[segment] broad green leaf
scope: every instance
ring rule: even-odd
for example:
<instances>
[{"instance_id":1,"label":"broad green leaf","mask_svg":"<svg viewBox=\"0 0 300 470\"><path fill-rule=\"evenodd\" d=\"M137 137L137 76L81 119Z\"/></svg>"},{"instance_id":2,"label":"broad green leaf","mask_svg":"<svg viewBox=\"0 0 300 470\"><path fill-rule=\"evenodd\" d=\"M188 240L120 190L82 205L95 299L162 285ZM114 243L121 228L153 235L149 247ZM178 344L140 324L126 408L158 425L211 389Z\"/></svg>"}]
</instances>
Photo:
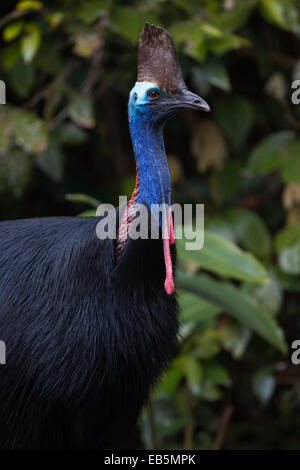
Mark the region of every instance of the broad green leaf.
<instances>
[{"instance_id":1,"label":"broad green leaf","mask_svg":"<svg viewBox=\"0 0 300 470\"><path fill-rule=\"evenodd\" d=\"M8 188L13 193L15 197L20 197L22 193L30 178L31 172L31 160L29 155L19 150L8 152L6 156L0 160L0 192L5 192Z\"/></svg>"},{"instance_id":2,"label":"broad green leaf","mask_svg":"<svg viewBox=\"0 0 300 470\"><path fill-rule=\"evenodd\" d=\"M16 6L16 9L21 10L31 9L38 10L42 8L43 8L43 6L42 2L35 0L22 0L18 2Z\"/></svg>"},{"instance_id":3,"label":"broad green leaf","mask_svg":"<svg viewBox=\"0 0 300 470\"><path fill-rule=\"evenodd\" d=\"M213 85L225 91L230 91L231 87L230 80L229 76L225 67L221 61L216 59L208 59L201 67L201 73L208 82Z\"/></svg>"},{"instance_id":4,"label":"broad green leaf","mask_svg":"<svg viewBox=\"0 0 300 470\"><path fill-rule=\"evenodd\" d=\"M79 193L74 193L76 194L67 194L65 195L65 199L69 201L76 202L80 203L87 204L95 208L96 208L102 203L97 199L88 195Z\"/></svg>"},{"instance_id":5,"label":"broad green leaf","mask_svg":"<svg viewBox=\"0 0 300 470\"><path fill-rule=\"evenodd\" d=\"M28 97L33 88L35 79L34 70L31 64L26 64L21 57L20 59L16 61L10 69L8 73L9 82L10 88L18 97L23 98ZM22 77L22 80L19 78Z\"/></svg>"},{"instance_id":6,"label":"broad green leaf","mask_svg":"<svg viewBox=\"0 0 300 470\"><path fill-rule=\"evenodd\" d=\"M200 393L200 397L202 400L211 401L211 402L219 400L222 398L222 393L221 391L216 385L209 381L204 381L201 387Z\"/></svg>"},{"instance_id":7,"label":"broad green leaf","mask_svg":"<svg viewBox=\"0 0 300 470\"><path fill-rule=\"evenodd\" d=\"M256 286L248 283L243 286L243 290L249 293L257 301L258 305L266 311L275 316L279 313L282 303L282 294L283 296L282 288L278 280L271 274L269 283L261 285Z\"/></svg>"},{"instance_id":8,"label":"broad green leaf","mask_svg":"<svg viewBox=\"0 0 300 470\"><path fill-rule=\"evenodd\" d=\"M177 246L179 255L183 260L190 261L199 264L200 267L227 277L242 280L246 280L252 282L265 282L268 278L267 274L262 264L250 253L245 252L230 242L210 232L205 231L204 246L201 250L185 250L186 239L177 240Z\"/></svg>"},{"instance_id":9,"label":"broad green leaf","mask_svg":"<svg viewBox=\"0 0 300 470\"><path fill-rule=\"evenodd\" d=\"M231 322L227 322L223 331L222 339L225 350L229 351L234 359L240 359L244 354L251 338L252 332L247 328L233 321L229 321Z\"/></svg>"},{"instance_id":10,"label":"broad green leaf","mask_svg":"<svg viewBox=\"0 0 300 470\"><path fill-rule=\"evenodd\" d=\"M78 146L87 141L89 137L87 131L76 125L71 122L67 123L64 123L60 125L55 133L55 137L57 138L61 145L70 146Z\"/></svg>"},{"instance_id":11,"label":"broad green leaf","mask_svg":"<svg viewBox=\"0 0 300 470\"><path fill-rule=\"evenodd\" d=\"M211 303L206 301L198 296L194 294L186 292L182 292L179 297L179 302L182 319L185 323L191 321L197 323L213 319L220 313L221 309L217 306Z\"/></svg>"},{"instance_id":12,"label":"broad green leaf","mask_svg":"<svg viewBox=\"0 0 300 470\"><path fill-rule=\"evenodd\" d=\"M87 95L80 93L72 93L72 97L71 102L68 107L68 112L71 119L77 124L85 128L90 128L94 127L95 123L94 110L92 99Z\"/></svg>"},{"instance_id":13,"label":"broad green leaf","mask_svg":"<svg viewBox=\"0 0 300 470\"><path fill-rule=\"evenodd\" d=\"M12 119L12 124L17 143L26 151L33 153L39 153L43 151L47 148L48 144L48 136L46 127L43 121L37 117L35 113L27 111L22 111L18 110L13 114Z\"/></svg>"},{"instance_id":14,"label":"broad green leaf","mask_svg":"<svg viewBox=\"0 0 300 470\"><path fill-rule=\"evenodd\" d=\"M199 0L188 0L190 1L182 0L174 0L174 2L176 5L177 6L187 11L187 12L191 12L197 7L198 1ZM157 0L159 1L161 0Z\"/></svg>"},{"instance_id":15,"label":"broad green leaf","mask_svg":"<svg viewBox=\"0 0 300 470\"><path fill-rule=\"evenodd\" d=\"M281 174L283 178L286 182L295 182L300 184L300 157L299 159L300 151L300 139L289 142L286 148L286 152L281 162Z\"/></svg>"},{"instance_id":16,"label":"broad green leaf","mask_svg":"<svg viewBox=\"0 0 300 470\"><path fill-rule=\"evenodd\" d=\"M266 173L278 168L281 166L281 162L284 157L285 153L288 143L294 139L295 135L294 131L287 130L283 130L269 135L260 141L253 149L250 155L248 164L248 168L254 173Z\"/></svg>"},{"instance_id":17,"label":"broad green leaf","mask_svg":"<svg viewBox=\"0 0 300 470\"><path fill-rule=\"evenodd\" d=\"M285 29L296 32L299 27L299 7L295 0L259 0L259 5L261 14L269 21L282 28Z\"/></svg>"},{"instance_id":18,"label":"broad green leaf","mask_svg":"<svg viewBox=\"0 0 300 470\"><path fill-rule=\"evenodd\" d=\"M7 150L10 143L10 133L7 129L7 128L1 125L0 128L0 154L5 152Z\"/></svg>"},{"instance_id":19,"label":"broad green leaf","mask_svg":"<svg viewBox=\"0 0 300 470\"><path fill-rule=\"evenodd\" d=\"M159 384L159 388L160 392L168 394L173 393L176 389L180 382L183 378L184 374L180 363L180 359L176 358L171 366L168 370L163 376Z\"/></svg>"},{"instance_id":20,"label":"broad green leaf","mask_svg":"<svg viewBox=\"0 0 300 470\"><path fill-rule=\"evenodd\" d=\"M220 313L220 308L210 302L208 302L196 295L192 294L188 292L182 292L179 297L179 301L180 309L182 313L182 317L185 322L191 320L201 322L199 321L209 320L214 317Z\"/></svg>"},{"instance_id":21,"label":"broad green leaf","mask_svg":"<svg viewBox=\"0 0 300 470\"><path fill-rule=\"evenodd\" d=\"M275 237L275 248L277 253L278 253L283 249L291 245L292 245L300 239L300 224L296 225L290 226L285 227L278 232Z\"/></svg>"},{"instance_id":22,"label":"broad green leaf","mask_svg":"<svg viewBox=\"0 0 300 470\"><path fill-rule=\"evenodd\" d=\"M38 154L35 161L38 168L44 172L49 178L56 182L60 182L63 176L64 162L64 156L62 152L58 147L52 145L43 152Z\"/></svg>"},{"instance_id":23,"label":"broad green leaf","mask_svg":"<svg viewBox=\"0 0 300 470\"><path fill-rule=\"evenodd\" d=\"M119 6L114 9L112 13L111 20L113 25L116 29L120 36L129 41L133 42L137 41L143 26L146 21L155 24L159 24L161 23L159 19L156 15L150 14L146 11L137 8L126 6Z\"/></svg>"},{"instance_id":24,"label":"broad green leaf","mask_svg":"<svg viewBox=\"0 0 300 470\"><path fill-rule=\"evenodd\" d=\"M202 61L206 56L207 52L207 48L205 44L203 32L201 26L201 20L197 18L193 20L188 20L176 23L170 28L170 32L176 43L184 45L184 51L186 54L194 59Z\"/></svg>"},{"instance_id":25,"label":"broad green leaf","mask_svg":"<svg viewBox=\"0 0 300 470\"><path fill-rule=\"evenodd\" d=\"M62 22L65 17L65 13L64 13L60 11L57 11L50 13L47 15L47 19L50 25L54 28L55 28Z\"/></svg>"},{"instance_id":26,"label":"broad green leaf","mask_svg":"<svg viewBox=\"0 0 300 470\"><path fill-rule=\"evenodd\" d=\"M11 141L12 130L11 118L12 112L12 108L10 108L8 104L4 106L0 105L0 153L2 153L6 152L8 148Z\"/></svg>"},{"instance_id":27,"label":"broad green leaf","mask_svg":"<svg viewBox=\"0 0 300 470\"><path fill-rule=\"evenodd\" d=\"M241 208L232 208L226 213L233 226L237 239L241 246L259 257L264 257L270 254L272 246L272 239L264 220L256 213L247 209Z\"/></svg>"},{"instance_id":28,"label":"broad green leaf","mask_svg":"<svg viewBox=\"0 0 300 470\"><path fill-rule=\"evenodd\" d=\"M231 380L229 375L226 369L219 363L215 361L211 360L203 363L203 378L205 381L209 381L216 385L224 386L228 386L227 387L231 385Z\"/></svg>"},{"instance_id":29,"label":"broad green leaf","mask_svg":"<svg viewBox=\"0 0 300 470\"><path fill-rule=\"evenodd\" d=\"M3 33L3 37L4 41L8 42L14 39L19 36L19 35L22 31L24 23L22 22L24 21L17 21L10 23L4 28Z\"/></svg>"},{"instance_id":30,"label":"broad green leaf","mask_svg":"<svg viewBox=\"0 0 300 470\"><path fill-rule=\"evenodd\" d=\"M273 268L273 273L276 278L280 283L280 284L285 291L295 293L300 293L300 284L299 277L284 273L279 268L275 268L274 270Z\"/></svg>"},{"instance_id":31,"label":"broad green leaf","mask_svg":"<svg viewBox=\"0 0 300 470\"><path fill-rule=\"evenodd\" d=\"M240 146L244 141L249 133L254 123L255 115L255 110L251 102L244 97L234 96L225 96L217 101L214 106L214 110L217 121L227 136L236 146Z\"/></svg>"},{"instance_id":32,"label":"broad green leaf","mask_svg":"<svg viewBox=\"0 0 300 470\"><path fill-rule=\"evenodd\" d=\"M223 332L218 330L213 326L204 329L202 333L196 335L193 339L192 346L190 348L188 343L183 345L184 350L186 350L190 353L192 352L198 359L202 360L206 360L214 358L217 354L221 351L223 343Z\"/></svg>"},{"instance_id":33,"label":"broad green leaf","mask_svg":"<svg viewBox=\"0 0 300 470\"><path fill-rule=\"evenodd\" d=\"M13 71L16 64L19 60L21 57L19 43L15 41L14 41L7 45L8 46L2 48L1 63L4 70L11 73ZM9 82L11 78L11 74L9 78Z\"/></svg>"},{"instance_id":34,"label":"broad green leaf","mask_svg":"<svg viewBox=\"0 0 300 470\"><path fill-rule=\"evenodd\" d=\"M39 28L36 24L32 24L28 26L29 30L28 33L21 37L21 53L25 63L30 63L36 54L41 43L41 32Z\"/></svg>"},{"instance_id":35,"label":"broad green leaf","mask_svg":"<svg viewBox=\"0 0 300 470\"><path fill-rule=\"evenodd\" d=\"M180 356L178 359L181 368L191 389L194 394L198 394L200 391L200 387L203 375L203 370L200 362L196 358L189 354L189 355Z\"/></svg>"},{"instance_id":36,"label":"broad green leaf","mask_svg":"<svg viewBox=\"0 0 300 470\"><path fill-rule=\"evenodd\" d=\"M233 34L226 34L221 37L212 39L207 42L207 49L213 53L217 55L221 55L230 50L238 49L244 47L249 47L251 44L249 40L240 36Z\"/></svg>"},{"instance_id":37,"label":"broad green leaf","mask_svg":"<svg viewBox=\"0 0 300 470\"><path fill-rule=\"evenodd\" d=\"M223 215L206 215L205 220L205 224L206 230L215 234L233 243L237 243L237 238L234 229L230 220Z\"/></svg>"},{"instance_id":38,"label":"broad green leaf","mask_svg":"<svg viewBox=\"0 0 300 470\"><path fill-rule=\"evenodd\" d=\"M237 4L232 8L228 10L221 13L218 13L212 16L212 23L217 27L223 31L230 32L235 31L242 28L248 20L251 13L256 4L256 0L243 0L241 3Z\"/></svg>"},{"instance_id":39,"label":"broad green leaf","mask_svg":"<svg viewBox=\"0 0 300 470\"><path fill-rule=\"evenodd\" d=\"M240 289L229 283L221 282L215 280L205 275L192 276L180 271L177 275L177 283L178 287L199 295L205 299L218 305L226 312L230 314L234 317L243 325L252 330L284 353L287 348L282 331L272 316L259 307L250 295Z\"/></svg>"},{"instance_id":40,"label":"broad green leaf","mask_svg":"<svg viewBox=\"0 0 300 470\"><path fill-rule=\"evenodd\" d=\"M90 209L92 210L87 210L82 212L79 214L77 214L81 217L94 217L98 214L96 214L96 210Z\"/></svg>"},{"instance_id":41,"label":"broad green leaf","mask_svg":"<svg viewBox=\"0 0 300 470\"><path fill-rule=\"evenodd\" d=\"M75 6L75 10L76 14L84 23L88 24L93 22L99 18L103 13L103 11L107 10L112 2L109 0L90 0L82 2L77 6Z\"/></svg>"}]
</instances>

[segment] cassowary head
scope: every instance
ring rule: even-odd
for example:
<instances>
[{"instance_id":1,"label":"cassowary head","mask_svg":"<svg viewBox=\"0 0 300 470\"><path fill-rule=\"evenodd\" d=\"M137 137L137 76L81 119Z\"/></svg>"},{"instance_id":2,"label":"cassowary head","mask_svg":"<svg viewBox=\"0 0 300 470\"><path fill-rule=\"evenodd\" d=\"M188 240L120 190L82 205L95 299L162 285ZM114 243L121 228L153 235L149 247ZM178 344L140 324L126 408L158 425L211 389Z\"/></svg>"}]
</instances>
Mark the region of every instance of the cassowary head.
<instances>
[{"instance_id":1,"label":"cassowary head","mask_svg":"<svg viewBox=\"0 0 300 470\"><path fill-rule=\"evenodd\" d=\"M173 40L167 31L159 27L146 23L143 28L139 41L137 81L130 94L129 105L129 112L136 112L149 113L154 119L160 121L165 120L174 115L183 108L190 108L199 110L210 111L209 105L199 96L189 91L183 79L180 65L177 58Z\"/></svg>"}]
</instances>

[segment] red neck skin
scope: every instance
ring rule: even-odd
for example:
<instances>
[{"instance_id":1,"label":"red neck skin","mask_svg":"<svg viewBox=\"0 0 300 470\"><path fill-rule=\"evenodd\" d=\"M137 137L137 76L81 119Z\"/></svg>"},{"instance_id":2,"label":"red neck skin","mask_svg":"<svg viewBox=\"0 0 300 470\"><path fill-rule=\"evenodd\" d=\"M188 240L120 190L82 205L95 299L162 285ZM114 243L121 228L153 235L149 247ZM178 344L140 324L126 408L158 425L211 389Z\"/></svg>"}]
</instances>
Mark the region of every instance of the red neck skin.
<instances>
[{"instance_id":1,"label":"red neck skin","mask_svg":"<svg viewBox=\"0 0 300 470\"><path fill-rule=\"evenodd\" d=\"M164 220L162 224L164 228L163 239L163 246L166 275L164 286L165 290L168 295L172 295L174 291L173 269L170 250L170 245L175 243L175 238L171 208L169 207L164 211L163 216ZM136 184L130 200L129 201L122 217L119 229L117 234L116 247L116 260L120 257L125 246L129 235L129 226L135 215L137 209L138 181L138 174L137 172L136 180Z\"/></svg>"}]
</instances>

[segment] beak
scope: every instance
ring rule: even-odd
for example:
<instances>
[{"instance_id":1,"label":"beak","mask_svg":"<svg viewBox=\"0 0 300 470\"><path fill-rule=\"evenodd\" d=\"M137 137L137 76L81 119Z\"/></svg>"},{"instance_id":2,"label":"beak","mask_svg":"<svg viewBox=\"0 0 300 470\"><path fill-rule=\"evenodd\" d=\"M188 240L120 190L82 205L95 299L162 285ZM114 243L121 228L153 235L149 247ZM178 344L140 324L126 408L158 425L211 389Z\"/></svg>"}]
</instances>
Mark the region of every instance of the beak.
<instances>
[{"instance_id":1,"label":"beak","mask_svg":"<svg viewBox=\"0 0 300 470\"><path fill-rule=\"evenodd\" d=\"M210 112L211 110L210 106L208 105L206 101L199 96L193 93L188 90L184 90L178 97L178 107L184 108L188 108L197 110L201 110L206 112Z\"/></svg>"}]
</instances>

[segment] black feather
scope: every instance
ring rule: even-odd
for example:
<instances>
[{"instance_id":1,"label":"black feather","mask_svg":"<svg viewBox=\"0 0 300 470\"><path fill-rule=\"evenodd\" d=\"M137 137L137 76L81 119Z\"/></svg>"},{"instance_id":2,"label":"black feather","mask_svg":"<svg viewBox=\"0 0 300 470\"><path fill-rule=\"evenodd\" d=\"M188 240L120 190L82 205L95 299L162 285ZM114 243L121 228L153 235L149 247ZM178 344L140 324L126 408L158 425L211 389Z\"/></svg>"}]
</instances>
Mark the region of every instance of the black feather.
<instances>
[{"instance_id":1,"label":"black feather","mask_svg":"<svg viewBox=\"0 0 300 470\"><path fill-rule=\"evenodd\" d=\"M0 223L0 339L6 342L7 354L6 365L0 365L0 449L91 448L115 447L134 423L140 410L147 399L150 387L173 357L177 340L177 307L175 297L167 295L164 289L165 268L163 259L162 240L129 240L120 260L115 263L114 240L98 240L95 227L100 218L79 218L45 218ZM175 248L171 252L175 260Z\"/></svg>"}]
</instances>

